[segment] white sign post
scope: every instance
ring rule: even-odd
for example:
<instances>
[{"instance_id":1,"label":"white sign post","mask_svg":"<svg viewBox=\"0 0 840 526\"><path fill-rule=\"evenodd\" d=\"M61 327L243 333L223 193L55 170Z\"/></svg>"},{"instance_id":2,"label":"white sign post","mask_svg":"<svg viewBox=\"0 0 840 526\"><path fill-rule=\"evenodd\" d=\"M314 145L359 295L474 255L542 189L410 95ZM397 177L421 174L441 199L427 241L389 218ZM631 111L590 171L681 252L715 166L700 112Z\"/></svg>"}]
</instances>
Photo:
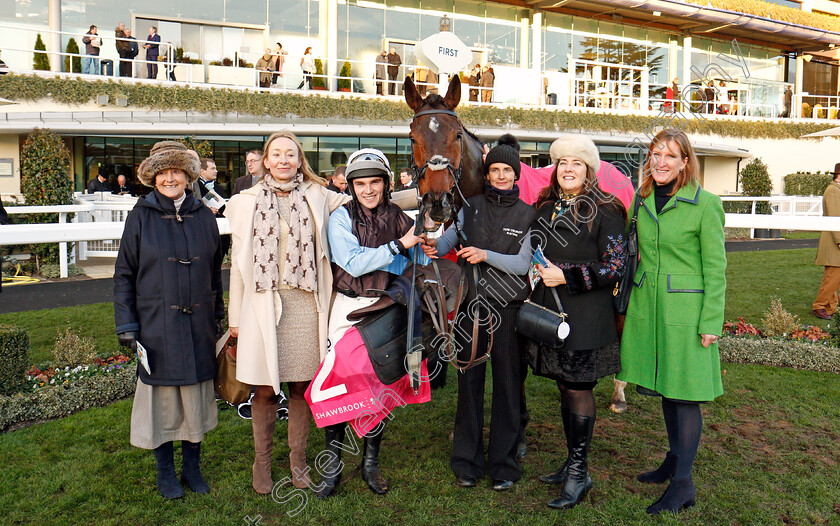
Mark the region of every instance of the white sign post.
<instances>
[{"instance_id":1,"label":"white sign post","mask_svg":"<svg viewBox=\"0 0 840 526\"><path fill-rule=\"evenodd\" d=\"M453 33L449 31L442 31L423 40L415 47L415 56L432 71L440 75L439 80L439 93L446 93L449 81L448 76L452 74L456 74L462 69L468 66L472 59L472 50ZM447 78L439 74L446 74Z\"/></svg>"}]
</instances>

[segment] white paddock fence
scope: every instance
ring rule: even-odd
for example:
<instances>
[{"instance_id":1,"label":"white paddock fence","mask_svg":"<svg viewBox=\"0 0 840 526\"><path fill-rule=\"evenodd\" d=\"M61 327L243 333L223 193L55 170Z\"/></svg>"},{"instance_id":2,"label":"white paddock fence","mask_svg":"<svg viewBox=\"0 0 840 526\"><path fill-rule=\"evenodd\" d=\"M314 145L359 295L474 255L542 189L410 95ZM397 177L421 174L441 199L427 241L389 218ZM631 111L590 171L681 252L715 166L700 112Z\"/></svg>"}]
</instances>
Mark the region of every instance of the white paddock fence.
<instances>
[{"instance_id":1,"label":"white paddock fence","mask_svg":"<svg viewBox=\"0 0 840 526\"><path fill-rule=\"evenodd\" d=\"M720 197L723 202L747 202L751 203L751 213L755 214L757 202L768 202L774 215L797 216L822 216L822 196L778 196L760 197L744 196L726 195Z\"/></svg>"}]
</instances>

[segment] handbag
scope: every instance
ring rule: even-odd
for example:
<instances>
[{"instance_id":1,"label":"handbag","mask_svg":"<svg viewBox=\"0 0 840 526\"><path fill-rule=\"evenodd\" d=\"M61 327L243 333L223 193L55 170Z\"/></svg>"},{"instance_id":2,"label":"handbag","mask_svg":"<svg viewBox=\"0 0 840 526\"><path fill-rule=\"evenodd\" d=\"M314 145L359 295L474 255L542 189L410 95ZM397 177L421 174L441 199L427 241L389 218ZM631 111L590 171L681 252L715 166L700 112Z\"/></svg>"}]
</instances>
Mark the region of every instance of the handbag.
<instances>
[{"instance_id":1,"label":"handbag","mask_svg":"<svg viewBox=\"0 0 840 526\"><path fill-rule=\"evenodd\" d=\"M633 215L630 222L627 234L628 239L627 244L627 259L625 265L624 274L613 290L613 302L615 313L622 315L626 313L634 283L634 279L639 263L638 237L637 228L637 219L641 200L637 194L635 201Z\"/></svg>"},{"instance_id":2,"label":"handbag","mask_svg":"<svg viewBox=\"0 0 840 526\"><path fill-rule=\"evenodd\" d=\"M565 338L570 334L570 327L566 321L567 315L564 311L555 287L546 287L551 291L559 312L554 311L536 303L532 302L530 298L524 302L517 315L515 326L518 333L547 346L556 348L564 346Z\"/></svg>"},{"instance_id":3,"label":"handbag","mask_svg":"<svg viewBox=\"0 0 840 526\"><path fill-rule=\"evenodd\" d=\"M217 372L214 382L214 388L219 395L228 402L233 405L237 405L248 400L251 390L251 386L236 379L236 359L237 339L231 336L229 329L217 343Z\"/></svg>"}]
</instances>

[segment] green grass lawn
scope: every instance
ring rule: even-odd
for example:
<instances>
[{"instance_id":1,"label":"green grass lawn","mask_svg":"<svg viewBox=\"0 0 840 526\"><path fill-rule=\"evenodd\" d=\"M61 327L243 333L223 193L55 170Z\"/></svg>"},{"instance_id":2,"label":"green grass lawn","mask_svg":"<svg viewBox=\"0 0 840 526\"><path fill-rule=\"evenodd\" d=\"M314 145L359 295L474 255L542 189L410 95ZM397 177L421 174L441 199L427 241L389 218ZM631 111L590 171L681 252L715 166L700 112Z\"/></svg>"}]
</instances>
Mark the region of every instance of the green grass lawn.
<instances>
[{"instance_id":1,"label":"green grass lawn","mask_svg":"<svg viewBox=\"0 0 840 526\"><path fill-rule=\"evenodd\" d=\"M785 239L819 239L821 232L817 231L783 231L781 236Z\"/></svg>"},{"instance_id":2,"label":"green grass lawn","mask_svg":"<svg viewBox=\"0 0 840 526\"><path fill-rule=\"evenodd\" d=\"M360 457L346 454L345 480L337 497L321 503L311 495L300 514L288 516L300 501L257 496L249 487L253 454L250 424L228 409L219 412L219 426L205 438L204 472L212 488L210 496L187 495L183 500L163 501L156 492L153 454L128 445L130 400L0 435L0 507L4 524L246 524L245 517L263 516L261 524L373 525L386 524L678 524L701 525L738 524L840 524L840 493L837 476L840 459L840 383L836 375L759 366L724 364L724 395L703 407L706 428L694 472L699 505L678 517L647 518L644 508L656 499L665 487L637 484L634 474L657 466L667 447L658 401L628 392L629 411L621 416L605 410L612 387L606 378L596 389L599 415L590 459L595 488L585 502L571 511L552 511L544 506L560 489L541 484L536 477L556 468L564 459L557 387L552 382L529 376L527 389L531 421L527 431L529 448L522 479L509 492L493 493L486 478L474 489L457 488L449 464L456 395L453 369L447 387L434 393L431 403L396 409L383 441L382 465L393 490L386 496L372 495L361 480L357 468ZM743 318L757 324L773 295L805 323L816 323L809 310L823 270L813 265L814 249L728 254L726 319ZM55 332L68 324L95 338L99 350L116 349L112 308L105 304L69 309L2 315L0 321L27 327L33 342L33 361L47 361ZM274 480L287 476L286 423L279 423L274 454ZM323 433L313 427L308 452L310 467L323 445Z\"/></svg>"}]
</instances>

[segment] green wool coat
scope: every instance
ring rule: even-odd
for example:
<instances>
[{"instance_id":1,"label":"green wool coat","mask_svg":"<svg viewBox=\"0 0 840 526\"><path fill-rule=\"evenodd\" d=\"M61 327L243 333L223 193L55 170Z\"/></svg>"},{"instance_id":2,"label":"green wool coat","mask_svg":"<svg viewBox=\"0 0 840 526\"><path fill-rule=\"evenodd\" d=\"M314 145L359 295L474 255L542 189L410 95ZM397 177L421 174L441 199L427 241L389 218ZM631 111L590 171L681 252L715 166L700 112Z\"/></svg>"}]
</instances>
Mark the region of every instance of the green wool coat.
<instances>
[{"instance_id":1,"label":"green wool coat","mask_svg":"<svg viewBox=\"0 0 840 526\"><path fill-rule=\"evenodd\" d=\"M718 344L714 343L705 349L701 344L701 334L721 335L724 314L726 255L724 245L724 214L720 198L691 183L678 190L657 215L653 192L643 200L639 210L637 225L641 260L635 276L622 337L621 352L622 370L618 378L656 391L667 398L696 401L707 401L723 394Z\"/></svg>"}]
</instances>

